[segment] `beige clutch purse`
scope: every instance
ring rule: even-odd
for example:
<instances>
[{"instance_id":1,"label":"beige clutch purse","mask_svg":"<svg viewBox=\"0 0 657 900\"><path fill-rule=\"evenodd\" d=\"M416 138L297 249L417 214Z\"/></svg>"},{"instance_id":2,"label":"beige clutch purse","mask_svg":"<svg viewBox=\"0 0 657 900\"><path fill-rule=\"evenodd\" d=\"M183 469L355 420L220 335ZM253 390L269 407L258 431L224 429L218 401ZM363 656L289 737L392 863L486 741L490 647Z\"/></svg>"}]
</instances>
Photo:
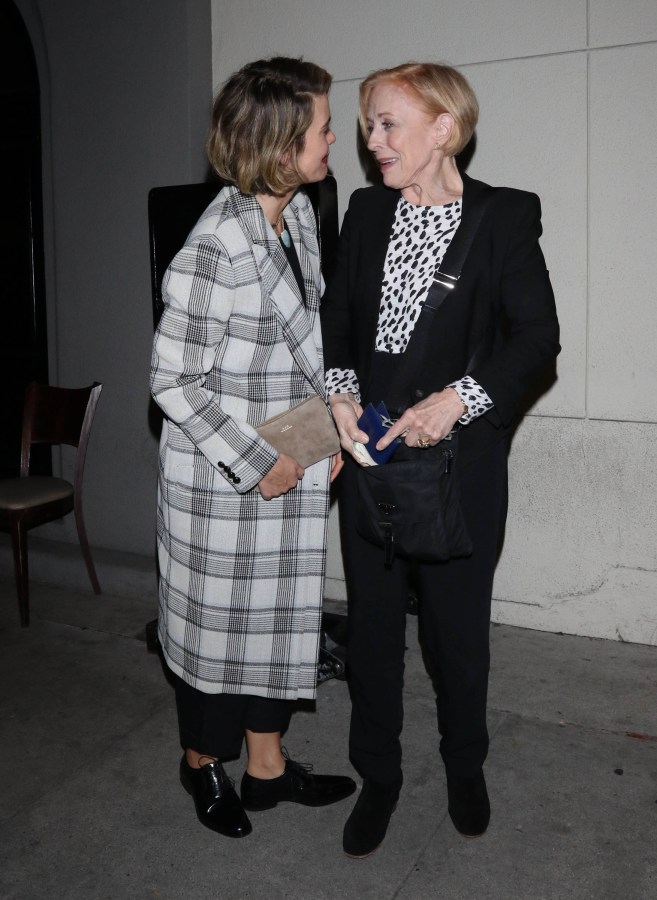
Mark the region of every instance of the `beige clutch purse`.
<instances>
[{"instance_id":1,"label":"beige clutch purse","mask_svg":"<svg viewBox=\"0 0 657 900\"><path fill-rule=\"evenodd\" d=\"M304 468L338 452L340 447L337 431L327 406L320 396L315 394L289 410L271 418L256 427L258 434L278 451L294 458Z\"/></svg>"}]
</instances>

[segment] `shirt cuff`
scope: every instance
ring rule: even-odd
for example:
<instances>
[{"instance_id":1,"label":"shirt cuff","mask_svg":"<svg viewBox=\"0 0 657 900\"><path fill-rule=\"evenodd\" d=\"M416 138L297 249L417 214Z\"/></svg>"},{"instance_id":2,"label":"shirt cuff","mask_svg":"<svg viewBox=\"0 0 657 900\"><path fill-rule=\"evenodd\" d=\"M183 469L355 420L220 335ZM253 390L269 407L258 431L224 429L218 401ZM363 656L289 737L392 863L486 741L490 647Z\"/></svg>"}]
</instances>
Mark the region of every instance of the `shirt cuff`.
<instances>
[{"instance_id":1,"label":"shirt cuff","mask_svg":"<svg viewBox=\"0 0 657 900\"><path fill-rule=\"evenodd\" d=\"M493 408L494 404L482 386L472 378L466 375L466 376L445 386L454 389L464 404L469 409L458 420L461 425L466 425Z\"/></svg>"},{"instance_id":2,"label":"shirt cuff","mask_svg":"<svg viewBox=\"0 0 657 900\"><path fill-rule=\"evenodd\" d=\"M360 392L358 380L355 371L351 369L332 368L327 371L325 377L326 394L327 398L331 395L337 393L352 393L356 401L360 404Z\"/></svg>"}]
</instances>

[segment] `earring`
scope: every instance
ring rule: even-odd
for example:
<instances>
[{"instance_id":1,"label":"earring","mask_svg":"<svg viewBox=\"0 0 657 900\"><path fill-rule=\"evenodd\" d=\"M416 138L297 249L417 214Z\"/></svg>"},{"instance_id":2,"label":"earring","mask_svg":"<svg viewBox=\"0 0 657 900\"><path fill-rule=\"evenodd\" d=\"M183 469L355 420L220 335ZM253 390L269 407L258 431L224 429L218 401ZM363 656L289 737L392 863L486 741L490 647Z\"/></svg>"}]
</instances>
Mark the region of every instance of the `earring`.
<instances>
[{"instance_id":1,"label":"earring","mask_svg":"<svg viewBox=\"0 0 657 900\"><path fill-rule=\"evenodd\" d=\"M438 142L436 142L433 148L437 150L440 149L442 145Z\"/></svg>"}]
</instances>

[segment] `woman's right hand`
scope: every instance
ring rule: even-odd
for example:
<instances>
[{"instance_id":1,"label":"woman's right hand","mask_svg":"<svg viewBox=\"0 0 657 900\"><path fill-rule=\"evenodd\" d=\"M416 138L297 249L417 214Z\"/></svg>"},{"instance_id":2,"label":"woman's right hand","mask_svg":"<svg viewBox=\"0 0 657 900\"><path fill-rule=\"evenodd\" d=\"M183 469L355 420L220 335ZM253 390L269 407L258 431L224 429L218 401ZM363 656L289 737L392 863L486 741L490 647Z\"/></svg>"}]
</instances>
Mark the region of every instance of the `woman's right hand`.
<instances>
[{"instance_id":1,"label":"woman's right hand","mask_svg":"<svg viewBox=\"0 0 657 900\"><path fill-rule=\"evenodd\" d=\"M362 407L354 398L351 393L334 393L328 398L333 418L337 428L342 448L347 452L360 464L361 462L354 452L354 442L365 444L368 442L368 435L358 428L357 421L362 414Z\"/></svg>"},{"instance_id":2,"label":"woman's right hand","mask_svg":"<svg viewBox=\"0 0 657 900\"><path fill-rule=\"evenodd\" d=\"M303 476L305 471L294 458L288 455L281 453L275 464L261 480L257 486L264 500L270 500L286 493L294 487Z\"/></svg>"}]
</instances>

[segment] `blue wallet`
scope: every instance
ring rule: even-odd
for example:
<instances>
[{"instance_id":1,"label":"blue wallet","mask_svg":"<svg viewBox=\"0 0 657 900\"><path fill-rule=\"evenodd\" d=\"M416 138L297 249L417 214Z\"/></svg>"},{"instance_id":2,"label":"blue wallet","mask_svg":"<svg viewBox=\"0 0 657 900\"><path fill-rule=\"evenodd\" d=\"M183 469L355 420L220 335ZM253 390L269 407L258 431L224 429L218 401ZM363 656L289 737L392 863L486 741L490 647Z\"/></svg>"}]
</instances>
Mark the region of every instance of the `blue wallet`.
<instances>
[{"instance_id":1,"label":"blue wallet","mask_svg":"<svg viewBox=\"0 0 657 900\"><path fill-rule=\"evenodd\" d=\"M365 453L370 457L373 463L378 465L386 463L394 453L401 442L401 438L396 438L385 450L377 450L376 445L380 438L385 435L387 431L393 423L383 401L375 406L371 403L367 405L358 421L358 427L368 435L369 440L366 445L360 445Z\"/></svg>"}]
</instances>

